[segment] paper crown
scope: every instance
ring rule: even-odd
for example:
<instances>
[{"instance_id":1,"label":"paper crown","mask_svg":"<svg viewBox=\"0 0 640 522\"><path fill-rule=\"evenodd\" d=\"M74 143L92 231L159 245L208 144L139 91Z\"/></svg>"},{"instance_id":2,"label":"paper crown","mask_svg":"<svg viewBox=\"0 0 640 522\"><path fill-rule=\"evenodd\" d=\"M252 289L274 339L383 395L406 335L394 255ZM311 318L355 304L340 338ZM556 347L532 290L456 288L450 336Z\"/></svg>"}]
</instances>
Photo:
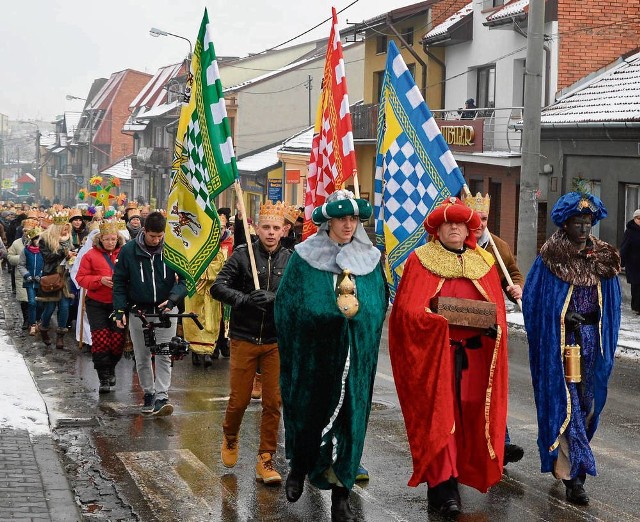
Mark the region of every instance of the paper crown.
<instances>
[{"instance_id":1,"label":"paper crown","mask_svg":"<svg viewBox=\"0 0 640 522\"><path fill-rule=\"evenodd\" d=\"M27 218L39 219L39 214L38 210L32 209L27 212Z\"/></svg>"},{"instance_id":2,"label":"paper crown","mask_svg":"<svg viewBox=\"0 0 640 522\"><path fill-rule=\"evenodd\" d=\"M127 209L126 214L125 214L128 220L132 219L132 218L136 217L140 218L140 211L137 207L133 207L129 209Z\"/></svg>"},{"instance_id":3,"label":"paper crown","mask_svg":"<svg viewBox=\"0 0 640 522\"><path fill-rule=\"evenodd\" d=\"M138 204L137 201L130 201L127 203L126 210L136 209L138 208Z\"/></svg>"},{"instance_id":4,"label":"paper crown","mask_svg":"<svg viewBox=\"0 0 640 522\"><path fill-rule=\"evenodd\" d=\"M39 225L39 220L36 218L27 218L22 221L23 232L24 231L34 228Z\"/></svg>"},{"instance_id":5,"label":"paper crown","mask_svg":"<svg viewBox=\"0 0 640 522\"><path fill-rule=\"evenodd\" d=\"M119 225L119 220L112 219L114 220L110 220L104 221L99 225L100 235L113 234L118 234L119 230L120 230Z\"/></svg>"},{"instance_id":6,"label":"paper crown","mask_svg":"<svg viewBox=\"0 0 640 522\"><path fill-rule=\"evenodd\" d=\"M464 203L470 208L475 211L479 212L483 212L489 214L490 208L490 198L489 194L482 196L481 192L476 192L478 193L474 196L470 194L464 198Z\"/></svg>"},{"instance_id":7,"label":"paper crown","mask_svg":"<svg viewBox=\"0 0 640 522\"><path fill-rule=\"evenodd\" d=\"M78 218L82 219L83 217L81 210L77 208L73 208L69 210L68 215L68 221L70 222L75 219Z\"/></svg>"},{"instance_id":8,"label":"paper crown","mask_svg":"<svg viewBox=\"0 0 640 522\"><path fill-rule=\"evenodd\" d=\"M271 221L275 221L282 222L284 219L285 205L278 201L274 204L270 201L268 201L260 206L259 219L260 222Z\"/></svg>"},{"instance_id":9,"label":"paper crown","mask_svg":"<svg viewBox=\"0 0 640 522\"><path fill-rule=\"evenodd\" d=\"M285 220L292 224L295 224L297 220L300 215L300 211L298 209L295 205L286 205L284 211L284 216Z\"/></svg>"},{"instance_id":10,"label":"paper crown","mask_svg":"<svg viewBox=\"0 0 640 522\"><path fill-rule=\"evenodd\" d=\"M69 219L69 213L63 210L53 210L50 214L50 219L53 224L58 225L62 225L67 224Z\"/></svg>"},{"instance_id":11,"label":"paper crown","mask_svg":"<svg viewBox=\"0 0 640 522\"><path fill-rule=\"evenodd\" d=\"M25 231L25 233L28 239L31 240L41 234L43 230L41 227L37 227L30 228Z\"/></svg>"}]
</instances>

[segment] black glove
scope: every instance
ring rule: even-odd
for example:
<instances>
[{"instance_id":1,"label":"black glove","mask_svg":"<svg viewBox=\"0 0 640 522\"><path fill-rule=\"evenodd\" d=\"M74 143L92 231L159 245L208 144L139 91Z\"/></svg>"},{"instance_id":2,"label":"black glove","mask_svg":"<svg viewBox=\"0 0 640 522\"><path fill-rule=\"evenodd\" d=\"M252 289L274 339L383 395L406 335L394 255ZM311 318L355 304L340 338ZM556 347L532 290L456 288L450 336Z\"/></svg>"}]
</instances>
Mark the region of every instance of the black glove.
<instances>
[{"instance_id":1,"label":"black glove","mask_svg":"<svg viewBox=\"0 0 640 522\"><path fill-rule=\"evenodd\" d=\"M252 291L249 295L249 303L260 310L265 311L269 305L272 305L275 299L275 293L267 290L258 289Z\"/></svg>"},{"instance_id":2,"label":"black glove","mask_svg":"<svg viewBox=\"0 0 640 522\"><path fill-rule=\"evenodd\" d=\"M23 277L24 282L29 283L33 282L34 280L34 278L30 275Z\"/></svg>"},{"instance_id":3,"label":"black glove","mask_svg":"<svg viewBox=\"0 0 640 522\"><path fill-rule=\"evenodd\" d=\"M176 306L174 302L170 299L168 299L164 308L163 308L161 313L170 313L171 310Z\"/></svg>"},{"instance_id":4,"label":"black glove","mask_svg":"<svg viewBox=\"0 0 640 522\"><path fill-rule=\"evenodd\" d=\"M580 314L574 311L568 311L565 315L564 322L565 326L571 330L577 330L580 325L585 321L585 318Z\"/></svg>"},{"instance_id":5,"label":"black glove","mask_svg":"<svg viewBox=\"0 0 640 522\"><path fill-rule=\"evenodd\" d=\"M484 334L492 339L497 339L498 329L497 325L493 325L485 330Z\"/></svg>"}]
</instances>

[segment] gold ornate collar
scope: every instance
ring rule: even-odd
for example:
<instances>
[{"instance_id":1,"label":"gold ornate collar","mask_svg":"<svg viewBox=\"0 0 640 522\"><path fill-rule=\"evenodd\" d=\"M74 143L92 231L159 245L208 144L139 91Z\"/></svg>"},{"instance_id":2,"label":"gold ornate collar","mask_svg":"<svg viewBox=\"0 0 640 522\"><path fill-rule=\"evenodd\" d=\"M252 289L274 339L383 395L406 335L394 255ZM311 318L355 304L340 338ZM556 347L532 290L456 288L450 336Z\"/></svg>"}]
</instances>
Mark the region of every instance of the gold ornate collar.
<instances>
[{"instance_id":1,"label":"gold ornate collar","mask_svg":"<svg viewBox=\"0 0 640 522\"><path fill-rule=\"evenodd\" d=\"M445 249L438 240L417 248L415 252L422 265L428 270L436 275L449 279L458 278L462 277L474 280L479 279L486 275L494 264L493 257L480 248L472 249L467 248L460 256Z\"/></svg>"}]
</instances>

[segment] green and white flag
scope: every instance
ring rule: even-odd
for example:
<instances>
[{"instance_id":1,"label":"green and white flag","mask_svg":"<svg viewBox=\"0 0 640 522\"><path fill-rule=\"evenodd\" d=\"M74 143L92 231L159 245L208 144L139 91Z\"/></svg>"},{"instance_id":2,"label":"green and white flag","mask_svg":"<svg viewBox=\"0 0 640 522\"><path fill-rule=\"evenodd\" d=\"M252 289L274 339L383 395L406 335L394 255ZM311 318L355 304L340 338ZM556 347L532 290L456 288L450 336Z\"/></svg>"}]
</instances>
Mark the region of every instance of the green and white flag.
<instances>
[{"instance_id":1,"label":"green and white flag","mask_svg":"<svg viewBox=\"0 0 640 522\"><path fill-rule=\"evenodd\" d=\"M222 231L213 199L238 178L237 166L213 42L211 26L205 10L192 59L186 91L188 99L182 108L176 138L168 203L164 255L167 264L185 277L189 295L193 295L198 279L218 252Z\"/></svg>"}]
</instances>

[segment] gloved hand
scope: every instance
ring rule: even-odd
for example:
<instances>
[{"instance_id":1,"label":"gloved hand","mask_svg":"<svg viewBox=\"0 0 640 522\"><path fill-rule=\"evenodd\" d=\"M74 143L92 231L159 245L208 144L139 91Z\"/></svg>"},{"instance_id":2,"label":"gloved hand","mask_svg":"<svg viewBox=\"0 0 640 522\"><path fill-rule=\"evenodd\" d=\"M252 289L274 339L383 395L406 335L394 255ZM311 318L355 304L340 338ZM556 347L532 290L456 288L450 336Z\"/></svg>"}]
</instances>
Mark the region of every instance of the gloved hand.
<instances>
[{"instance_id":1,"label":"gloved hand","mask_svg":"<svg viewBox=\"0 0 640 522\"><path fill-rule=\"evenodd\" d=\"M497 325L493 325L485 330L484 334L492 339L497 339L498 329Z\"/></svg>"},{"instance_id":2,"label":"gloved hand","mask_svg":"<svg viewBox=\"0 0 640 522\"><path fill-rule=\"evenodd\" d=\"M576 330L586 319L580 314L574 311L568 311L565 315L564 322L566 327L572 330Z\"/></svg>"},{"instance_id":3,"label":"gloved hand","mask_svg":"<svg viewBox=\"0 0 640 522\"><path fill-rule=\"evenodd\" d=\"M24 282L29 283L33 282L34 281L34 277L30 275L23 277Z\"/></svg>"},{"instance_id":4,"label":"gloved hand","mask_svg":"<svg viewBox=\"0 0 640 522\"><path fill-rule=\"evenodd\" d=\"M35 281L38 283L40 283L41 279L41 276L40 275L36 275L35 277Z\"/></svg>"},{"instance_id":5,"label":"gloved hand","mask_svg":"<svg viewBox=\"0 0 640 522\"><path fill-rule=\"evenodd\" d=\"M257 308L264 311L270 305L274 302L275 298L275 293L267 290L258 289L252 291L249 295L250 303Z\"/></svg>"}]
</instances>

